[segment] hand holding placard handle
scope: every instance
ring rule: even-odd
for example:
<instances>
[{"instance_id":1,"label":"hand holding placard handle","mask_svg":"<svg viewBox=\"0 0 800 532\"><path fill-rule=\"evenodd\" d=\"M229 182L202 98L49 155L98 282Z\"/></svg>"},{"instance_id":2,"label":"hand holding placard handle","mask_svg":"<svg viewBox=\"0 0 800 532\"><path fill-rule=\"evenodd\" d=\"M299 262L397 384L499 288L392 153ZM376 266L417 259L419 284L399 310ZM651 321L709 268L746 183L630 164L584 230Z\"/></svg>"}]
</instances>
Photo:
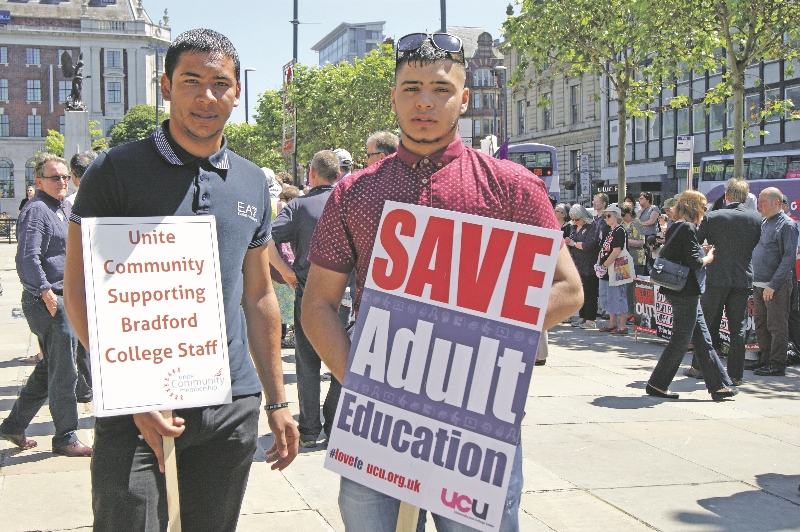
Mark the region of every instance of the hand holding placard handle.
<instances>
[{"instance_id":1,"label":"hand holding placard handle","mask_svg":"<svg viewBox=\"0 0 800 532\"><path fill-rule=\"evenodd\" d=\"M181 526L180 507L175 446L175 442L173 437L163 436L163 449L165 465L166 486L168 510L168 532L181 532ZM160 412L165 421L171 425L173 422L173 415L172 410L165 410Z\"/></svg>"}]
</instances>

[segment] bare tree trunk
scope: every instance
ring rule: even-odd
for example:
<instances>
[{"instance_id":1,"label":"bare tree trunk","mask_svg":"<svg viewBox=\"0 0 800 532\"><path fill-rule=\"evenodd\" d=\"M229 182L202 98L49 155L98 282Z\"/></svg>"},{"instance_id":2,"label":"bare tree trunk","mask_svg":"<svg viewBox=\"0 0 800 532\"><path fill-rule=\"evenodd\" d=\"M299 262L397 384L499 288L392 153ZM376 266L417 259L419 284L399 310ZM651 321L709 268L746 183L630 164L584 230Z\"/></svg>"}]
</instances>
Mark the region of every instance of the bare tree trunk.
<instances>
[{"instance_id":1,"label":"bare tree trunk","mask_svg":"<svg viewBox=\"0 0 800 532\"><path fill-rule=\"evenodd\" d=\"M731 74L733 95L734 109L733 145L734 149L734 178L744 179L744 129L748 119L747 114L748 110L745 109L744 80L744 69L736 65L736 61L732 60L729 67Z\"/></svg>"},{"instance_id":2,"label":"bare tree trunk","mask_svg":"<svg viewBox=\"0 0 800 532\"><path fill-rule=\"evenodd\" d=\"M623 91L618 92L618 140L618 203L626 196L626 148L627 124L626 93Z\"/></svg>"}]
</instances>

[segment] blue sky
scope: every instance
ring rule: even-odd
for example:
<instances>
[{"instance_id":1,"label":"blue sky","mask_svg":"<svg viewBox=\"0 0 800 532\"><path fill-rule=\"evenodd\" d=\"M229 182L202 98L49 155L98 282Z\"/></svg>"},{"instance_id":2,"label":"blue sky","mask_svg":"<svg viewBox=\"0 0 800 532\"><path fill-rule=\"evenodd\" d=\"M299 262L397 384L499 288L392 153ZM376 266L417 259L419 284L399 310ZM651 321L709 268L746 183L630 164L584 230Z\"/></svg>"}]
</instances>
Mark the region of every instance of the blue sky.
<instances>
[{"instance_id":1,"label":"blue sky","mask_svg":"<svg viewBox=\"0 0 800 532\"><path fill-rule=\"evenodd\" d=\"M182 31L194 28L205 27L221 32L232 40L240 56L242 71L242 102L234 111L230 121L244 122L244 67L257 69L248 74L250 112L255 108L258 93L279 88L282 76L282 66L292 59L292 34L293 0L144 0L143 5L153 20L158 22L167 8L173 39ZM440 0L396 0L392 2L371 0L299 0L299 27L298 48L299 62L305 64L317 64L317 53L310 48L342 22L358 23L362 22L385 21L384 34L396 38L416 31L437 31L440 26ZM447 26L463 26L482 27L496 38L500 38L500 30L509 0L449 0L447 4Z\"/></svg>"}]
</instances>

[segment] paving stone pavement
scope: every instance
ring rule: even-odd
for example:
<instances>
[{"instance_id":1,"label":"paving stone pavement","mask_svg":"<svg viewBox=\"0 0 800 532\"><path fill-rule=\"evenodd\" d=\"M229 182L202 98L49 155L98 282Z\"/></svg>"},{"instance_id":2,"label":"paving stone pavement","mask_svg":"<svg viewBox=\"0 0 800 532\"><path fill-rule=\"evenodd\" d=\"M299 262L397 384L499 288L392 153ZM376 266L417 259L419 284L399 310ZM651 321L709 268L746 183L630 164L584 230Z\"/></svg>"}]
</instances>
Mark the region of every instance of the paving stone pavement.
<instances>
[{"instance_id":1,"label":"paving stone pavement","mask_svg":"<svg viewBox=\"0 0 800 532\"><path fill-rule=\"evenodd\" d=\"M713 403L702 382L679 375L670 389L682 393L679 402L646 397L643 387L664 345L659 340L616 336L560 325L551 331L548 364L535 368L523 423L525 485L520 508L521 531L661 530L666 531L767 531L800 530L800 370L790 367L786 377L757 377L748 371L736 401ZM54 456L49 450L53 426L45 406L33 421L27 435L40 441L37 449L21 451L0 440L0 530L10 532L92 529L89 460ZM263 412L259 440L239 523L239 531L344 531L337 507L338 477L322 468L324 449L304 449L292 465L282 473L270 471L262 453L272 442ZM23 360L39 349L24 320L12 317L20 306L21 287L14 268L15 245L0 243L0 279L6 291L0 298L0 420L5 418L33 366ZM283 350L285 382L293 414L298 412L293 350ZM80 439L92 444L92 404L81 406Z\"/></svg>"}]
</instances>

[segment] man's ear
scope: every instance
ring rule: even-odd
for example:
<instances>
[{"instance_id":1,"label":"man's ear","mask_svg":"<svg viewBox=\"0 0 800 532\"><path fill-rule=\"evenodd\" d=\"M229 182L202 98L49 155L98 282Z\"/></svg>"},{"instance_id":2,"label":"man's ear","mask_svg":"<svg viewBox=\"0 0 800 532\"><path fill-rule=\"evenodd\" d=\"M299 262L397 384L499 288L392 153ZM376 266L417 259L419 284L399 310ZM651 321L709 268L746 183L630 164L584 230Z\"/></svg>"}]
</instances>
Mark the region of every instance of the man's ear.
<instances>
[{"instance_id":1,"label":"man's ear","mask_svg":"<svg viewBox=\"0 0 800 532\"><path fill-rule=\"evenodd\" d=\"M462 100L460 108L460 114L463 115L467 110L469 105L470 97L470 93L469 88L465 87L462 94Z\"/></svg>"},{"instance_id":2,"label":"man's ear","mask_svg":"<svg viewBox=\"0 0 800 532\"><path fill-rule=\"evenodd\" d=\"M391 105L391 109L394 114L397 115L396 105L395 103L396 87L392 87L390 95Z\"/></svg>"},{"instance_id":3,"label":"man's ear","mask_svg":"<svg viewBox=\"0 0 800 532\"><path fill-rule=\"evenodd\" d=\"M171 95L171 83L169 79L166 74L162 74L160 81L160 86L162 93L162 99L165 101L171 101L170 93Z\"/></svg>"}]
</instances>

